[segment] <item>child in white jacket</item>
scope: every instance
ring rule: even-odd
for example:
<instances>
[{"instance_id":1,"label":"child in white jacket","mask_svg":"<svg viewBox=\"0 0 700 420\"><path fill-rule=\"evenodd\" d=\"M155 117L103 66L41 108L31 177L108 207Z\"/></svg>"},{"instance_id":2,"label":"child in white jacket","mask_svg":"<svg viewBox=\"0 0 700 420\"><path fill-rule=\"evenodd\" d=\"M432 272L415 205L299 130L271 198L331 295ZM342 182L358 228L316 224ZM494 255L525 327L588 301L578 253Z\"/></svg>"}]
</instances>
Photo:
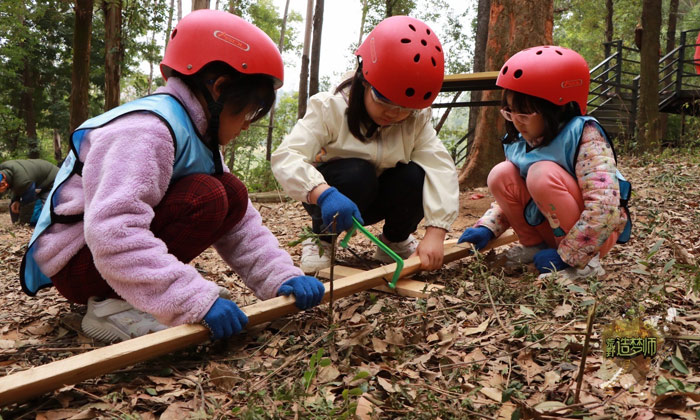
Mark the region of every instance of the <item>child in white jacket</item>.
<instances>
[{"instance_id":1,"label":"child in white jacket","mask_svg":"<svg viewBox=\"0 0 700 420\"><path fill-rule=\"evenodd\" d=\"M434 32L422 21L406 16L393 16L376 26L356 52L361 60L354 75L340 84L334 93L320 93L310 98L306 114L296 125L271 157L272 171L286 192L293 198L301 201L312 219L312 230L319 234L330 230L330 225L336 215L335 232L341 232L352 227L352 216L365 226L385 221L380 239L404 259L416 253L420 258L423 269L437 269L442 265L444 238L458 213L458 181L453 161L431 125L429 107L438 95L444 76L444 58L441 44ZM331 265L328 251L319 256L319 250L312 240L303 243L301 270L310 274ZM412 234L424 217L426 233L419 245ZM392 262L388 255L378 249L374 258L384 262ZM330 238L322 237L326 252L330 247Z\"/></svg>"}]
</instances>

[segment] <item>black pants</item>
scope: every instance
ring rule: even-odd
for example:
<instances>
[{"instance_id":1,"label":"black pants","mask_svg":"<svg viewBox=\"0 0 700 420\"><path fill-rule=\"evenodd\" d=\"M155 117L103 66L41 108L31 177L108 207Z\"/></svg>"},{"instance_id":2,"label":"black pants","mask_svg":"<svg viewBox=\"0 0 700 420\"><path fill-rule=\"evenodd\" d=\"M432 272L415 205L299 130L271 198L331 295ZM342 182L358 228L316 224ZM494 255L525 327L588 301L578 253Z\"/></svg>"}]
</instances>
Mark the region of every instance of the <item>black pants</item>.
<instances>
[{"instance_id":1,"label":"black pants","mask_svg":"<svg viewBox=\"0 0 700 420\"><path fill-rule=\"evenodd\" d=\"M329 185L336 188L355 203L358 207L365 225L371 225L385 219L383 231L384 237L391 242L403 241L414 231L424 216L422 195L425 172L421 167L413 162L407 164L399 163L396 167L385 170L380 176L376 177L374 166L368 161L357 158L348 158L325 163L317 167ZM312 218L312 229L314 233L320 233L325 231L319 206L304 203L305 208Z\"/></svg>"}]
</instances>

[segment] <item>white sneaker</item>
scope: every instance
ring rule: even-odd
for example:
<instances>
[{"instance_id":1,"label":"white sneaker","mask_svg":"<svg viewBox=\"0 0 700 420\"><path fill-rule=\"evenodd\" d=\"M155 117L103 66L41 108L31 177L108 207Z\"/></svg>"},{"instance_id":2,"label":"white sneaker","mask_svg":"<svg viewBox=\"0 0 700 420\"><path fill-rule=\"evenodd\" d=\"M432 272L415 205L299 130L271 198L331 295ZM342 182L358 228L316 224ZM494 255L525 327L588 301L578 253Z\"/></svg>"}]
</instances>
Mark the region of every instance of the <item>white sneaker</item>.
<instances>
[{"instance_id":1,"label":"white sneaker","mask_svg":"<svg viewBox=\"0 0 700 420\"><path fill-rule=\"evenodd\" d=\"M549 273L539 274L538 279L558 278L561 282L568 283L579 278L584 278L594 276L603 276L605 272L600 263L598 254L590 260L586 267L579 269L573 267L558 271Z\"/></svg>"},{"instance_id":2,"label":"white sneaker","mask_svg":"<svg viewBox=\"0 0 700 420\"><path fill-rule=\"evenodd\" d=\"M406 259L415 252L418 245L418 241L411 233L405 241L395 242L391 242L385 239L384 235L380 234L379 239L388 246L388 247L402 258ZM385 263L391 263L395 261L386 253L377 246L373 259Z\"/></svg>"},{"instance_id":3,"label":"white sneaker","mask_svg":"<svg viewBox=\"0 0 700 420\"><path fill-rule=\"evenodd\" d=\"M512 247L504 252L504 256L506 260L505 267L510 268L514 268L526 264L532 263L534 260L534 256L540 251L547 248L547 244L543 243L533 246L529 246L519 245Z\"/></svg>"},{"instance_id":4,"label":"white sneaker","mask_svg":"<svg viewBox=\"0 0 700 420\"><path fill-rule=\"evenodd\" d=\"M83 317L81 325L83 332L88 336L99 341L108 342L122 341L141 336L168 328L161 324L151 315L136 309L124 300L118 299L105 299L99 302L94 296L88 299L87 314Z\"/></svg>"},{"instance_id":5,"label":"white sneaker","mask_svg":"<svg viewBox=\"0 0 700 420\"><path fill-rule=\"evenodd\" d=\"M324 241L320 241L322 247L322 251L320 256L319 247L316 241L311 239L307 239L302 242L302 253L300 265L301 270L306 274L314 274L323 269L330 267L331 263L331 243Z\"/></svg>"}]
</instances>

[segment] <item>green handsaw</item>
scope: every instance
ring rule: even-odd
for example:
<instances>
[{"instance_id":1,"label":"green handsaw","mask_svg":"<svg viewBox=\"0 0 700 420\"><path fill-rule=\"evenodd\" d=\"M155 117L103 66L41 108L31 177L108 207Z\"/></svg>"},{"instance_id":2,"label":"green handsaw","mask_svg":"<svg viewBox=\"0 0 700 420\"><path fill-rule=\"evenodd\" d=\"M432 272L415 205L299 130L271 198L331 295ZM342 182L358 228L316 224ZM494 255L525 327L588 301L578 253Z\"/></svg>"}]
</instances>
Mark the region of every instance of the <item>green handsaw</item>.
<instances>
[{"instance_id":1,"label":"green handsaw","mask_svg":"<svg viewBox=\"0 0 700 420\"><path fill-rule=\"evenodd\" d=\"M404 265L403 259L399 256L384 243L367 230L353 217L353 225L340 243L341 247L347 248L349 240L357 229L358 229L380 248L383 251L389 255L396 263L396 268L391 281L388 285L389 288L394 289Z\"/></svg>"}]
</instances>

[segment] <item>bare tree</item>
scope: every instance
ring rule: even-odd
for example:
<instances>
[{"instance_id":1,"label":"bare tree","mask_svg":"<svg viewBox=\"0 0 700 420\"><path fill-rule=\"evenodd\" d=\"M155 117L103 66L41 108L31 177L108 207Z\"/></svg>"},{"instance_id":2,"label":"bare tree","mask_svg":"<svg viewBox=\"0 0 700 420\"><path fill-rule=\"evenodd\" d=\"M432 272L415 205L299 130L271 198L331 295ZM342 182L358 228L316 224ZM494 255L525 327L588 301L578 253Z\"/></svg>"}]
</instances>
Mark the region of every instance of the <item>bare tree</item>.
<instances>
[{"instance_id":1,"label":"bare tree","mask_svg":"<svg viewBox=\"0 0 700 420\"><path fill-rule=\"evenodd\" d=\"M605 42L610 42L613 40L614 32L613 20L614 14L614 9L613 0L606 0L606 23L605 38Z\"/></svg>"},{"instance_id":2,"label":"bare tree","mask_svg":"<svg viewBox=\"0 0 700 420\"><path fill-rule=\"evenodd\" d=\"M637 119L637 143L641 152L647 152L659 150L661 137L658 106L659 100L659 61L661 17L661 2L657 0L643 0L641 23L643 28L641 45L640 58L639 109Z\"/></svg>"},{"instance_id":3,"label":"bare tree","mask_svg":"<svg viewBox=\"0 0 700 420\"><path fill-rule=\"evenodd\" d=\"M170 6L168 14L168 21L165 36L165 48L168 48L167 47L172 30L173 24L174 4L174 0L170 0Z\"/></svg>"},{"instance_id":4,"label":"bare tree","mask_svg":"<svg viewBox=\"0 0 700 420\"><path fill-rule=\"evenodd\" d=\"M309 97L315 95L319 90L319 71L321 48L322 31L324 7L324 0L316 0L313 22L313 31L311 55L310 66Z\"/></svg>"},{"instance_id":5,"label":"bare tree","mask_svg":"<svg viewBox=\"0 0 700 420\"><path fill-rule=\"evenodd\" d=\"M210 0L193 0L192 5L192 10L207 9L210 7Z\"/></svg>"},{"instance_id":6,"label":"bare tree","mask_svg":"<svg viewBox=\"0 0 700 420\"><path fill-rule=\"evenodd\" d=\"M272 144L272 139L274 124L275 106L270 108L269 118L269 122L267 135L266 148L266 160L270 161L271 156ZM280 33L280 37L278 45L278 49L281 54L283 50L284 40L288 15L290 0L286 0L285 6Z\"/></svg>"},{"instance_id":7,"label":"bare tree","mask_svg":"<svg viewBox=\"0 0 700 420\"><path fill-rule=\"evenodd\" d=\"M670 0L668 20L666 36L666 47L665 54L669 54L675 47L676 37L676 29L678 17L679 0ZM662 113L660 116L660 125L661 139L665 138L668 124L668 114ZM673 70L670 66L664 73L662 77L669 75ZM673 61L670 57L664 65L668 65Z\"/></svg>"},{"instance_id":8,"label":"bare tree","mask_svg":"<svg viewBox=\"0 0 700 420\"><path fill-rule=\"evenodd\" d=\"M91 33L93 13L93 0L76 0L75 7L75 20L73 45L72 85L70 99L70 130L72 131L88 118L89 67L90 55Z\"/></svg>"},{"instance_id":9,"label":"bare tree","mask_svg":"<svg viewBox=\"0 0 700 420\"><path fill-rule=\"evenodd\" d=\"M105 99L104 110L107 111L120 105L120 85L122 49L121 35L122 31L122 0L111 0L102 2L103 11L105 18Z\"/></svg>"},{"instance_id":10,"label":"bare tree","mask_svg":"<svg viewBox=\"0 0 700 420\"><path fill-rule=\"evenodd\" d=\"M308 95L309 63L309 55L313 15L313 10L314 0L307 0L306 22L300 74L298 101L298 119L301 119L305 115L307 103Z\"/></svg>"},{"instance_id":11,"label":"bare tree","mask_svg":"<svg viewBox=\"0 0 700 420\"><path fill-rule=\"evenodd\" d=\"M486 44L488 36L490 8L490 0L479 0L477 12L477 24L475 42L473 66L473 72L485 72L485 67ZM467 152L468 154L475 137L475 130L479 113L477 108L470 108L469 112L468 131L472 133L467 140ZM470 92L471 102L482 101L483 92L479 90Z\"/></svg>"},{"instance_id":12,"label":"bare tree","mask_svg":"<svg viewBox=\"0 0 700 420\"><path fill-rule=\"evenodd\" d=\"M491 0L490 17L485 64L485 68L491 70L499 70L508 58L524 48L538 45L551 44L553 23L553 0ZM462 188L486 185L486 179L491 168L504 159L503 148L498 140L504 131L504 122L497 107L484 107L480 109L475 138L465 165L459 176L459 181ZM484 101L500 100L502 91L485 91L482 97ZM525 9L529 13L521 13ZM517 27L517 32L511 29Z\"/></svg>"}]
</instances>

